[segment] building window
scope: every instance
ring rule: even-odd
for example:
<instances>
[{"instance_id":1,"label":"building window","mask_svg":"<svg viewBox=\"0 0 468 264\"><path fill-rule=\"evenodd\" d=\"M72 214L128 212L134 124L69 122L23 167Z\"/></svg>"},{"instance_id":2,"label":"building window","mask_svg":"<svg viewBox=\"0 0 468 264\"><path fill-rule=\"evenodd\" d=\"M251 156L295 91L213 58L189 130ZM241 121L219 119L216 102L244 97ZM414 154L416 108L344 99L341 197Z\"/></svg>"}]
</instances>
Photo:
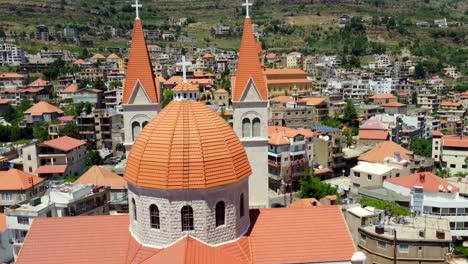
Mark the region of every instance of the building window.
<instances>
[{"instance_id":1,"label":"building window","mask_svg":"<svg viewBox=\"0 0 468 264\"><path fill-rule=\"evenodd\" d=\"M154 204L152 204L149 209L150 209L150 220L151 228L160 229L160 224L159 211L158 207Z\"/></svg>"},{"instance_id":2,"label":"building window","mask_svg":"<svg viewBox=\"0 0 468 264\"><path fill-rule=\"evenodd\" d=\"M378 241L377 246L379 247L377 248L386 249L386 243L382 241Z\"/></svg>"},{"instance_id":3,"label":"building window","mask_svg":"<svg viewBox=\"0 0 468 264\"><path fill-rule=\"evenodd\" d=\"M132 123L132 137L133 141L135 141L139 134L141 130L140 125L139 123L135 121L135 122Z\"/></svg>"},{"instance_id":4,"label":"building window","mask_svg":"<svg viewBox=\"0 0 468 264\"><path fill-rule=\"evenodd\" d=\"M28 217L18 216L17 219L18 224L27 225L29 225L29 219Z\"/></svg>"},{"instance_id":5,"label":"building window","mask_svg":"<svg viewBox=\"0 0 468 264\"><path fill-rule=\"evenodd\" d=\"M369 181L372 180L372 175L368 174L367 177Z\"/></svg>"},{"instance_id":6,"label":"building window","mask_svg":"<svg viewBox=\"0 0 468 264\"><path fill-rule=\"evenodd\" d=\"M359 188L360 186L361 185L357 183L353 183L353 187L355 188Z\"/></svg>"},{"instance_id":7,"label":"building window","mask_svg":"<svg viewBox=\"0 0 468 264\"><path fill-rule=\"evenodd\" d=\"M136 222L137 220L137 210L135 200L133 197L132 199L133 214L133 218Z\"/></svg>"},{"instance_id":8,"label":"building window","mask_svg":"<svg viewBox=\"0 0 468 264\"><path fill-rule=\"evenodd\" d=\"M181 212L181 217L182 231L190 231L194 230L194 223L193 210L191 206L185 205L187 206L182 207Z\"/></svg>"},{"instance_id":9,"label":"building window","mask_svg":"<svg viewBox=\"0 0 468 264\"><path fill-rule=\"evenodd\" d=\"M239 206L240 210L239 208L240 212L240 217L243 217L244 215L244 196L242 193L240 196L240 208Z\"/></svg>"},{"instance_id":10,"label":"building window","mask_svg":"<svg viewBox=\"0 0 468 264\"><path fill-rule=\"evenodd\" d=\"M398 245L398 249L399 253L408 253L409 251L409 245L405 244L400 244L402 245Z\"/></svg>"},{"instance_id":11,"label":"building window","mask_svg":"<svg viewBox=\"0 0 468 264\"><path fill-rule=\"evenodd\" d=\"M32 167L30 165L28 169L31 174L32 172Z\"/></svg>"},{"instance_id":12,"label":"building window","mask_svg":"<svg viewBox=\"0 0 468 264\"><path fill-rule=\"evenodd\" d=\"M246 118L245 117L242 121L242 137L250 137L251 135L251 124L250 119Z\"/></svg>"},{"instance_id":13,"label":"building window","mask_svg":"<svg viewBox=\"0 0 468 264\"><path fill-rule=\"evenodd\" d=\"M29 161L30 159L31 161L31 155L29 153L27 157Z\"/></svg>"},{"instance_id":14,"label":"building window","mask_svg":"<svg viewBox=\"0 0 468 264\"><path fill-rule=\"evenodd\" d=\"M148 124L148 121L144 121L142 125L142 129L143 128Z\"/></svg>"},{"instance_id":15,"label":"building window","mask_svg":"<svg viewBox=\"0 0 468 264\"><path fill-rule=\"evenodd\" d=\"M261 123L259 118L255 118L254 120L253 118L252 133L253 137L260 137L261 129Z\"/></svg>"},{"instance_id":16,"label":"building window","mask_svg":"<svg viewBox=\"0 0 468 264\"><path fill-rule=\"evenodd\" d=\"M216 204L215 212L216 214L216 227L220 226L225 224L225 203L222 201L221 201Z\"/></svg>"},{"instance_id":17,"label":"building window","mask_svg":"<svg viewBox=\"0 0 468 264\"><path fill-rule=\"evenodd\" d=\"M438 147L436 145L435 150L438 150Z\"/></svg>"},{"instance_id":18,"label":"building window","mask_svg":"<svg viewBox=\"0 0 468 264\"><path fill-rule=\"evenodd\" d=\"M361 239L362 241L366 241L367 237L365 234L361 234L360 240Z\"/></svg>"},{"instance_id":19,"label":"building window","mask_svg":"<svg viewBox=\"0 0 468 264\"><path fill-rule=\"evenodd\" d=\"M356 177L360 177L360 173L358 172L354 172L354 176Z\"/></svg>"},{"instance_id":20,"label":"building window","mask_svg":"<svg viewBox=\"0 0 468 264\"><path fill-rule=\"evenodd\" d=\"M450 164L450 168L456 168L456 164Z\"/></svg>"}]
</instances>

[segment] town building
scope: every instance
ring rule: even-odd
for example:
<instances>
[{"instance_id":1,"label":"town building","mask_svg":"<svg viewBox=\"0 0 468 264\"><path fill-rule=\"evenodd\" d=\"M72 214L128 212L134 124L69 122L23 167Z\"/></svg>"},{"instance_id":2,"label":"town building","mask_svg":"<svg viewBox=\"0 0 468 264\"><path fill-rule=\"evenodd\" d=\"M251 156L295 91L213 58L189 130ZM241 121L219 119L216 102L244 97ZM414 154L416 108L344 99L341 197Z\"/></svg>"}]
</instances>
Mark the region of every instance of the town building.
<instances>
[{"instance_id":1,"label":"town building","mask_svg":"<svg viewBox=\"0 0 468 264\"><path fill-rule=\"evenodd\" d=\"M24 112L24 117L26 121L26 123L31 123L38 122L42 121L49 122L53 121L57 119L61 116L63 116L64 112L60 109L55 106L48 103L44 101L35 104Z\"/></svg>"},{"instance_id":2,"label":"town building","mask_svg":"<svg viewBox=\"0 0 468 264\"><path fill-rule=\"evenodd\" d=\"M213 101L214 105L218 106L222 106L226 108L230 106L229 100L230 102L229 95L229 94L227 90L220 88L221 89L217 89L214 93L212 101Z\"/></svg>"},{"instance_id":3,"label":"town building","mask_svg":"<svg viewBox=\"0 0 468 264\"><path fill-rule=\"evenodd\" d=\"M8 43L4 43L0 44L0 66L18 66L22 63L26 62L26 59L24 50L16 45Z\"/></svg>"},{"instance_id":4,"label":"town building","mask_svg":"<svg viewBox=\"0 0 468 264\"><path fill-rule=\"evenodd\" d=\"M461 135L444 135L438 131L434 131L432 135L433 136L432 143L432 157L436 163L440 164L443 168L447 168L453 173L461 172L462 173L467 172L468 164L468 137Z\"/></svg>"},{"instance_id":5,"label":"town building","mask_svg":"<svg viewBox=\"0 0 468 264\"><path fill-rule=\"evenodd\" d=\"M365 162L361 161L355 166L351 170L350 176L351 178L352 187L351 192L357 193L361 187L371 187L382 186L384 181L389 178L395 177L399 177L402 175L408 175L410 172L409 165L409 161L403 160L399 161L395 159L389 158L384 160L384 163L377 163Z\"/></svg>"},{"instance_id":6,"label":"town building","mask_svg":"<svg viewBox=\"0 0 468 264\"><path fill-rule=\"evenodd\" d=\"M33 196L40 193L44 190L44 180L36 176L22 171L17 169L12 168L7 171L0 171L0 212L4 212L4 209L19 202L29 199Z\"/></svg>"},{"instance_id":7,"label":"town building","mask_svg":"<svg viewBox=\"0 0 468 264\"><path fill-rule=\"evenodd\" d=\"M81 89L71 94L71 98L74 104L83 103L90 103L93 107L98 108L102 108L104 99L104 95L103 91L98 89L86 87L86 88Z\"/></svg>"},{"instance_id":8,"label":"town building","mask_svg":"<svg viewBox=\"0 0 468 264\"><path fill-rule=\"evenodd\" d=\"M300 69L266 69L263 73L265 76L268 89L269 96L273 97L278 96L291 95L295 93L293 89L297 88L297 92L300 96L304 96L311 95L315 88L314 84L312 80L308 79L307 73Z\"/></svg>"},{"instance_id":9,"label":"town building","mask_svg":"<svg viewBox=\"0 0 468 264\"><path fill-rule=\"evenodd\" d=\"M367 257L367 263L381 263L385 264L402 263L414 264L423 263L437 263L441 264L446 263L447 254L449 253L451 240L449 228L447 219L419 217L389 218L384 225L375 223L362 226L358 228L359 236L358 249L363 251Z\"/></svg>"},{"instance_id":10,"label":"town building","mask_svg":"<svg viewBox=\"0 0 468 264\"><path fill-rule=\"evenodd\" d=\"M49 30L47 26L43 25L38 25L36 28L35 34L35 38L36 40L45 41L49 41L50 37L49 34Z\"/></svg>"},{"instance_id":11,"label":"town building","mask_svg":"<svg viewBox=\"0 0 468 264\"><path fill-rule=\"evenodd\" d=\"M315 133L313 141L313 168L325 169L327 168L332 171L334 176L341 176L344 174L346 165L343 159L342 144L343 137L340 129L331 127L324 126L320 125L311 127L311 130Z\"/></svg>"},{"instance_id":12,"label":"town building","mask_svg":"<svg viewBox=\"0 0 468 264\"><path fill-rule=\"evenodd\" d=\"M0 90L3 90L16 89L19 87L23 87L27 78L24 75L16 73L0 73Z\"/></svg>"},{"instance_id":13,"label":"town building","mask_svg":"<svg viewBox=\"0 0 468 264\"><path fill-rule=\"evenodd\" d=\"M389 140L390 136L388 132L388 125L380 121L377 117L374 116L369 119L362 125L360 126L359 131L359 144L362 145L375 146L388 140Z\"/></svg>"},{"instance_id":14,"label":"town building","mask_svg":"<svg viewBox=\"0 0 468 264\"><path fill-rule=\"evenodd\" d=\"M272 125L277 126L283 126L291 128L307 128L319 124L314 121L313 108L307 106L305 101L298 101L297 94L294 97L290 96L279 96L275 97L270 100L271 121Z\"/></svg>"},{"instance_id":15,"label":"town building","mask_svg":"<svg viewBox=\"0 0 468 264\"><path fill-rule=\"evenodd\" d=\"M42 178L53 179L61 179L70 176L77 176L82 174L85 167L87 158L86 153L86 142L66 136L42 142L36 141L22 147L21 152L21 157L23 161L23 170L26 172L35 174Z\"/></svg>"},{"instance_id":16,"label":"town building","mask_svg":"<svg viewBox=\"0 0 468 264\"><path fill-rule=\"evenodd\" d=\"M121 140L116 142L112 136L112 129L120 129L123 127L122 116L123 115L115 113L115 111L104 109L97 109L88 114L83 114L76 117L76 123L79 129L80 139L86 142L91 145L93 149L99 150L103 149L114 150L118 144L122 144Z\"/></svg>"},{"instance_id":17,"label":"town building","mask_svg":"<svg viewBox=\"0 0 468 264\"><path fill-rule=\"evenodd\" d=\"M377 209L373 207L367 206L362 206L359 204L351 204L346 210L344 216L356 247L357 247L360 241L360 235L358 231L358 228L363 226L374 225L380 224L384 219L384 210Z\"/></svg>"},{"instance_id":18,"label":"town building","mask_svg":"<svg viewBox=\"0 0 468 264\"><path fill-rule=\"evenodd\" d=\"M303 67L303 54L299 52L292 52L286 55L286 68L293 69L302 69Z\"/></svg>"},{"instance_id":19,"label":"town building","mask_svg":"<svg viewBox=\"0 0 468 264\"><path fill-rule=\"evenodd\" d=\"M94 165L90 168L73 183L78 184L92 184L96 186L105 186L110 187L110 196L109 211L117 213L128 213L128 205L127 188L127 184L123 177L116 174L102 167Z\"/></svg>"},{"instance_id":20,"label":"town building","mask_svg":"<svg viewBox=\"0 0 468 264\"><path fill-rule=\"evenodd\" d=\"M387 94L376 94L370 97L369 96L369 100L375 104L381 105L391 103L397 102L397 97L389 93L385 93Z\"/></svg>"},{"instance_id":21,"label":"town building","mask_svg":"<svg viewBox=\"0 0 468 264\"><path fill-rule=\"evenodd\" d=\"M393 115L400 114L406 114L407 112L407 105L402 103L396 102L392 102L388 103L385 103L381 105L384 109L384 112L390 114L395 114Z\"/></svg>"},{"instance_id":22,"label":"town building","mask_svg":"<svg viewBox=\"0 0 468 264\"><path fill-rule=\"evenodd\" d=\"M88 216L93 215L102 215L109 214L109 188L90 184L83 184L61 183L62 184L52 185L48 189L47 194L23 201L11 206L5 210L8 231L12 241L13 252L16 259L33 221L39 218L49 218L77 216L84 215Z\"/></svg>"},{"instance_id":23,"label":"town building","mask_svg":"<svg viewBox=\"0 0 468 264\"><path fill-rule=\"evenodd\" d=\"M430 114L431 113L435 112L440 106L441 101L438 94L426 93L419 93L417 99L417 104L421 109L428 110Z\"/></svg>"},{"instance_id":24,"label":"town building","mask_svg":"<svg viewBox=\"0 0 468 264\"><path fill-rule=\"evenodd\" d=\"M3 263L9 263L13 261L14 260L12 247L10 241L11 240L6 224L6 216L4 213L0 213L0 262Z\"/></svg>"}]
</instances>

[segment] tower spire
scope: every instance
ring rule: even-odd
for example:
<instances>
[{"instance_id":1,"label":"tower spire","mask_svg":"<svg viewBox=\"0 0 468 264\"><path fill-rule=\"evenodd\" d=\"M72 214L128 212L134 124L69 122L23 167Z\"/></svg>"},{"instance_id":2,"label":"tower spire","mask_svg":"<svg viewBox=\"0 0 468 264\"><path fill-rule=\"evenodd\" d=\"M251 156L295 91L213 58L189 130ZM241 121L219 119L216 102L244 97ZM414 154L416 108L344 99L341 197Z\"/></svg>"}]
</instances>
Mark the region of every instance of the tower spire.
<instances>
[{"instance_id":1,"label":"tower spire","mask_svg":"<svg viewBox=\"0 0 468 264\"><path fill-rule=\"evenodd\" d=\"M135 4L132 5L132 8L133 6L136 10L136 19L140 19L139 16L139 8L142 7L141 3L140 5L138 0L135 0Z\"/></svg>"}]
</instances>

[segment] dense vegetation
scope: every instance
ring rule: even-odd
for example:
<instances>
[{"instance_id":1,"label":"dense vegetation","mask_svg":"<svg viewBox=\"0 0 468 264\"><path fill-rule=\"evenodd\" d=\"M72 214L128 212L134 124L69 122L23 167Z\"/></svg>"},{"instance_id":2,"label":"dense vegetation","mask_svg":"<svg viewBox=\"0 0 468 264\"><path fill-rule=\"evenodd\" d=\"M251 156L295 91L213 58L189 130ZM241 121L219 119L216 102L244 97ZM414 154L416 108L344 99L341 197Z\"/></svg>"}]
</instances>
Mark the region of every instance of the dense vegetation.
<instances>
[{"instance_id":1,"label":"dense vegetation","mask_svg":"<svg viewBox=\"0 0 468 264\"><path fill-rule=\"evenodd\" d=\"M411 211L407 208L399 205L393 202L388 201L384 200L379 200L371 198L366 197L362 197L360 201L359 202L361 205L374 207L375 208L387 211L390 217L404 216L408 216L411 215Z\"/></svg>"},{"instance_id":2,"label":"dense vegetation","mask_svg":"<svg viewBox=\"0 0 468 264\"><path fill-rule=\"evenodd\" d=\"M304 174L300 181L300 185L299 198L314 198L318 200L328 195L338 195L338 189L326 183L321 182L319 178L314 176L311 169L307 169Z\"/></svg>"}]
</instances>

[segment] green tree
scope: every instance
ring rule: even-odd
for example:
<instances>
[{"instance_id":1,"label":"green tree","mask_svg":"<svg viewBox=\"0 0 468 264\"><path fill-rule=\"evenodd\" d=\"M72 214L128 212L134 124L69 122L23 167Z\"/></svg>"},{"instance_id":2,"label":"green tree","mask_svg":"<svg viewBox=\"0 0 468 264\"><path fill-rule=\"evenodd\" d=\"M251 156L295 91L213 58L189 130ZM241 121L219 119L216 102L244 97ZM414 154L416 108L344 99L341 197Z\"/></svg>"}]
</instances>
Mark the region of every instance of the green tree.
<instances>
[{"instance_id":1,"label":"green tree","mask_svg":"<svg viewBox=\"0 0 468 264\"><path fill-rule=\"evenodd\" d=\"M33 127L33 138L36 139L44 141L49 139L48 126L47 122L39 121L38 122L34 122Z\"/></svg>"},{"instance_id":2,"label":"green tree","mask_svg":"<svg viewBox=\"0 0 468 264\"><path fill-rule=\"evenodd\" d=\"M343 127L343 123L337 118L336 117L332 117L328 116L325 120L321 122L322 125L332 127L338 128L342 128Z\"/></svg>"},{"instance_id":3,"label":"green tree","mask_svg":"<svg viewBox=\"0 0 468 264\"><path fill-rule=\"evenodd\" d=\"M449 169L447 168L443 168L439 169L435 169L433 173L439 177L443 178L447 178L451 176L451 173Z\"/></svg>"},{"instance_id":4,"label":"green tree","mask_svg":"<svg viewBox=\"0 0 468 264\"><path fill-rule=\"evenodd\" d=\"M417 137L412 140L410 148L414 153L414 154L426 157L431 157L432 155L432 141L430 140L418 137Z\"/></svg>"},{"instance_id":5,"label":"green tree","mask_svg":"<svg viewBox=\"0 0 468 264\"><path fill-rule=\"evenodd\" d=\"M413 105L417 105L418 94L417 91L414 91L411 95L411 100Z\"/></svg>"},{"instance_id":6,"label":"green tree","mask_svg":"<svg viewBox=\"0 0 468 264\"><path fill-rule=\"evenodd\" d=\"M100 155L98 151L91 151L88 155L87 162L87 166L88 168L93 166L96 165L101 165L103 164L103 160Z\"/></svg>"},{"instance_id":7,"label":"green tree","mask_svg":"<svg viewBox=\"0 0 468 264\"><path fill-rule=\"evenodd\" d=\"M347 98L346 103L343 113L343 122L347 125L351 127L357 127L358 125L357 117L358 117L356 108L355 107L353 102L349 99L348 100Z\"/></svg>"},{"instance_id":8,"label":"green tree","mask_svg":"<svg viewBox=\"0 0 468 264\"><path fill-rule=\"evenodd\" d=\"M67 122L61 130L60 128L59 135L60 136L67 136L72 137L78 139L80 138L80 135L78 126L73 122Z\"/></svg>"},{"instance_id":9,"label":"green tree","mask_svg":"<svg viewBox=\"0 0 468 264\"><path fill-rule=\"evenodd\" d=\"M13 107L9 104L8 104L6 109L3 115L4 118L7 122L12 123L17 117L17 113L14 107Z\"/></svg>"},{"instance_id":10,"label":"green tree","mask_svg":"<svg viewBox=\"0 0 468 264\"><path fill-rule=\"evenodd\" d=\"M353 130L348 128L345 128L343 132L343 136L345 137L345 143L347 147L349 147L354 144L356 143L353 137Z\"/></svg>"},{"instance_id":11,"label":"green tree","mask_svg":"<svg viewBox=\"0 0 468 264\"><path fill-rule=\"evenodd\" d=\"M371 198L366 197L362 197L360 201L359 201L361 205L374 207L375 208L387 211L389 214L389 220L391 217L402 216L407 216L411 215L411 211L409 209L392 202L384 200L379 200Z\"/></svg>"},{"instance_id":12,"label":"green tree","mask_svg":"<svg viewBox=\"0 0 468 264\"><path fill-rule=\"evenodd\" d=\"M424 79L426 75L424 67L422 64L423 63L418 63L415 68L415 77L418 79Z\"/></svg>"},{"instance_id":13,"label":"green tree","mask_svg":"<svg viewBox=\"0 0 468 264\"><path fill-rule=\"evenodd\" d=\"M162 108L164 108L166 106L172 101L173 97L173 92L171 90L167 90L164 92L162 104Z\"/></svg>"},{"instance_id":14,"label":"green tree","mask_svg":"<svg viewBox=\"0 0 468 264\"><path fill-rule=\"evenodd\" d=\"M326 183L321 182L319 178L314 176L310 168L305 171L304 175L300 181L300 185L299 198L311 198L320 199L328 195L338 195L338 192L336 188Z\"/></svg>"}]
</instances>

